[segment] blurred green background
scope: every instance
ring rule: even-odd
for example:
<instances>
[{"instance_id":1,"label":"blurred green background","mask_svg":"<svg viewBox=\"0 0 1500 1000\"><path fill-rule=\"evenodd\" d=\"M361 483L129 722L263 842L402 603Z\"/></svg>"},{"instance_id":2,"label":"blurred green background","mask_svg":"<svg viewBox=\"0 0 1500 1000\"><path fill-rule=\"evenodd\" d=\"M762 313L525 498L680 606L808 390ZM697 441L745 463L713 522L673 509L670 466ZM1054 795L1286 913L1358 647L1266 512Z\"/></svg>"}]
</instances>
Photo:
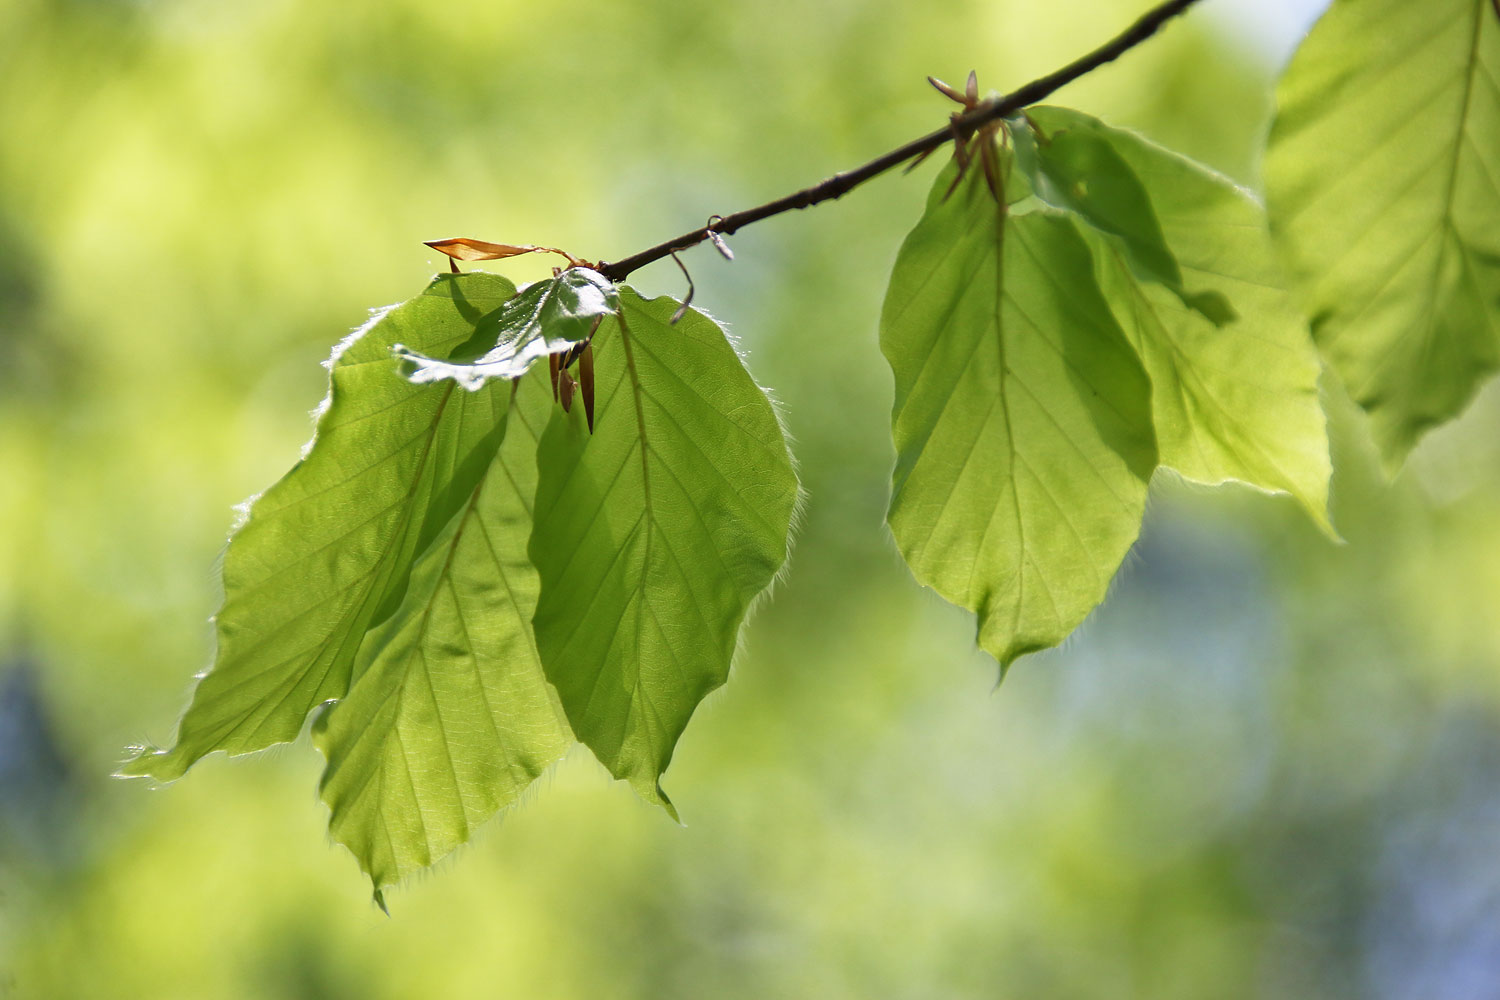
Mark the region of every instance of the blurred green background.
<instances>
[{"instance_id":1,"label":"blurred green background","mask_svg":"<svg viewBox=\"0 0 1500 1000\"><path fill-rule=\"evenodd\" d=\"M687 822L678 828L577 751L521 805L379 913L351 857L328 840L314 789L321 760L305 741L255 759L209 759L179 784L157 790L108 778L128 742L164 739L209 651L213 566L238 503L295 461L326 378L318 363L370 307L410 297L443 262L420 241L455 235L550 244L606 260L851 166L939 123L950 108L921 81L926 73L1007 90L1103 41L1143 9L1143 0L956 0L943 4L778 0L749 4L377 0L345 9L297 0L3 0L0 30L0 998L1476 997L1500 995L1500 395L1489 391L1386 487L1335 389L1336 514L1348 544L1328 544L1285 498L1189 488L1159 476L1144 533L1106 604L1063 650L1024 659L996 692L994 664L972 650L972 620L911 583L885 533L891 385L874 334L884 279L936 168L881 179L837 203L758 225L735 238L732 265L703 247L688 255L702 305L732 326L757 377L783 400L809 498L788 576L748 628L732 680L695 717L665 783ZM1317 3L1208 3L1163 36L1056 98L1147 133L1253 186L1275 70ZM683 291L669 262L635 276L648 294ZM521 261L504 273L530 280L546 265Z\"/></svg>"}]
</instances>

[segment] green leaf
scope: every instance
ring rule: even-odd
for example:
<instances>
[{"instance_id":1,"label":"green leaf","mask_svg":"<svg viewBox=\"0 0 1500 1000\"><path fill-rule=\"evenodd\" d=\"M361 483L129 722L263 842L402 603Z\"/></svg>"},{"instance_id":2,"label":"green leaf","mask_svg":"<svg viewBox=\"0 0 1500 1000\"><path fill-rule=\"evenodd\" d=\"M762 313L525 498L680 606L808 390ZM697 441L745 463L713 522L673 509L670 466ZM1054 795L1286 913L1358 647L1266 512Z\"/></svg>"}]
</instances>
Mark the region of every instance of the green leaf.
<instances>
[{"instance_id":1,"label":"green leaf","mask_svg":"<svg viewBox=\"0 0 1500 1000\"><path fill-rule=\"evenodd\" d=\"M618 310L618 295L613 284L593 269L575 267L562 271L556 277L529 285L476 330L474 337L448 357L432 357L402 343L391 348L402 361L402 371L414 384L451 380L472 391L494 378L517 379L537 360L551 354L560 354L587 339L597 322Z\"/></svg>"},{"instance_id":2,"label":"green leaf","mask_svg":"<svg viewBox=\"0 0 1500 1000\"><path fill-rule=\"evenodd\" d=\"M1500 19L1490 0L1337 0L1302 44L1277 88L1278 110L1265 167L1272 229L1304 291L1318 345L1355 400L1368 412L1373 436L1393 472L1426 430L1457 415L1500 362Z\"/></svg>"},{"instance_id":3,"label":"green leaf","mask_svg":"<svg viewBox=\"0 0 1500 1000\"><path fill-rule=\"evenodd\" d=\"M213 665L199 680L172 750L144 749L120 774L172 780L211 751L244 754L295 739L312 708L348 693L366 631L387 618L403 603L413 559L429 547L468 503L500 446L511 386L501 383L467 394L453 384L419 387L400 377L389 351L399 339L437 355L469 340L515 292L513 284L495 275L472 273L437 277L420 296L381 312L337 347L330 362L330 391L306 456L281 480L252 502L223 559L224 604L215 619L218 648Z\"/></svg>"},{"instance_id":4,"label":"green leaf","mask_svg":"<svg viewBox=\"0 0 1500 1000\"><path fill-rule=\"evenodd\" d=\"M1327 511L1330 463L1325 421L1317 390L1321 367L1302 314L1289 294L1267 230L1264 211L1248 193L1206 168L1137 136L1066 108L1033 108L1029 118L1058 144L1064 135L1108 148L1135 180L1186 283L1239 305L1241 315L1233 322L1219 326L1163 288L1142 280L1117 241L1092 238L1100 285L1151 376L1154 421L1161 463L1196 481L1214 485L1232 480L1295 496L1323 528L1331 532Z\"/></svg>"},{"instance_id":5,"label":"green leaf","mask_svg":"<svg viewBox=\"0 0 1500 1000\"><path fill-rule=\"evenodd\" d=\"M556 415L542 438L536 521L529 553L541 576L541 593L534 620L537 646L574 731L616 777L629 780L642 796L672 809L658 782L697 703L725 681L739 628L752 601L768 586L784 561L798 486L782 431L767 395L754 383L720 326L693 310L674 326L669 321L678 304L667 297L645 301L629 288L621 290L621 319L605 321L594 341L598 409L595 432L590 436L578 411Z\"/></svg>"},{"instance_id":6,"label":"green leaf","mask_svg":"<svg viewBox=\"0 0 1500 1000\"><path fill-rule=\"evenodd\" d=\"M1130 162L1121 155L1110 135L1092 127L1070 127L1098 123L1081 115L1034 132L1031 125L1046 108L1008 118L1007 124L1015 146L1015 163L1028 180L1032 193L1045 204L1073 214L1093 228L1113 238L1113 245L1137 278L1158 283L1173 293L1185 307L1198 311L1213 324L1224 325L1237 317L1229 301L1219 291L1186 291L1180 264L1159 222L1153 199Z\"/></svg>"},{"instance_id":7,"label":"green leaf","mask_svg":"<svg viewBox=\"0 0 1500 1000\"><path fill-rule=\"evenodd\" d=\"M513 803L527 786L566 751L571 739L555 695L546 681L530 630L539 581L526 553L536 481L536 443L553 407L548 381L539 374L518 381L510 408L501 449L464 504L414 563L404 602L387 621L373 629L362 647L356 681L347 697L321 716L313 734L328 760L321 793L332 810L332 836L352 850L378 889L439 860L500 808ZM497 405L511 392L487 394Z\"/></svg>"},{"instance_id":8,"label":"green leaf","mask_svg":"<svg viewBox=\"0 0 1500 1000\"><path fill-rule=\"evenodd\" d=\"M1151 421L1151 387L1145 371L1096 286L1090 250L1071 219L1046 211L1014 216L995 204L978 170L972 170L951 198L942 198L951 181L951 167L938 177L923 217L900 249L881 317L881 344L897 382L892 429L898 456L888 519L900 550L919 581L979 615L979 643L1006 668L1020 655L1060 643L1100 601L1139 529L1149 479L1157 460Z\"/></svg>"}]
</instances>

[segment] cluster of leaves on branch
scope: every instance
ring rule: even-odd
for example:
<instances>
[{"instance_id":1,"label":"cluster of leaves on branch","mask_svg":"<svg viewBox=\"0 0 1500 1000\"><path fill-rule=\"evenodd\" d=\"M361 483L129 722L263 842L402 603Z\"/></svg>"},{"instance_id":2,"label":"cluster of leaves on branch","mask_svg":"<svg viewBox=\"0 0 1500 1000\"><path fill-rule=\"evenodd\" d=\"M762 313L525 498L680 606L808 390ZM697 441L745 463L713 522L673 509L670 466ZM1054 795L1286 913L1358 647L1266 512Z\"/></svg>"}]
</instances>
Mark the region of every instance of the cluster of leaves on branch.
<instances>
[{"instance_id":1,"label":"cluster of leaves on branch","mask_svg":"<svg viewBox=\"0 0 1500 1000\"><path fill-rule=\"evenodd\" d=\"M1500 18L1490 0L1336 0L1282 78L1267 159L1267 204L1193 161L1074 110L1033 106L954 133L955 160L935 180L925 213L899 251L880 322L880 345L895 377L895 467L888 523L916 579L978 615L978 642L1002 664L1062 641L1100 601L1139 529L1149 484L1159 466L1202 484L1237 482L1293 496L1328 533L1329 454L1318 384L1327 366L1369 415L1374 439L1393 470L1426 429L1457 414L1500 360ZM217 650L169 749L143 749L121 772L170 781L211 752L245 753L294 739L310 715L327 768L321 785L334 836L353 851L377 890L443 857L578 741L645 798L673 811L659 781L697 704L726 679L742 620L785 561L799 484L776 412L714 320L669 298L645 299L600 267L570 257L567 269L522 290L488 273L443 274L411 301L381 311L333 351L329 393L303 461L248 507L225 555ZM451 240L439 246L457 259L492 259L543 248ZM984 112L971 86L965 111Z\"/></svg>"}]
</instances>

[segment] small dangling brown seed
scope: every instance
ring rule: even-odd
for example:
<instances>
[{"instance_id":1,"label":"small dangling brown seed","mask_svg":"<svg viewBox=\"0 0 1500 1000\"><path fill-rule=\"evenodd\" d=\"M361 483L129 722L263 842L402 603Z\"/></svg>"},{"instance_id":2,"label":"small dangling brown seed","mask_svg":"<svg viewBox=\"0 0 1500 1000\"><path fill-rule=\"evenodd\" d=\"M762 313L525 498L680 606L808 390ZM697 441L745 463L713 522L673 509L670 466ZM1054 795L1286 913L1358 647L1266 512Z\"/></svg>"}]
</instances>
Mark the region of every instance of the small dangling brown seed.
<instances>
[{"instance_id":1,"label":"small dangling brown seed","mask_svg":"<svg viewBox=\"0 0 1500 1000\"><path fill-rule=\"evenodd\" d=\"M559 376L559 399L564 412L570 412L574 391L575 382L572 375L564 369Z\"/></svg>"}]
</instances>

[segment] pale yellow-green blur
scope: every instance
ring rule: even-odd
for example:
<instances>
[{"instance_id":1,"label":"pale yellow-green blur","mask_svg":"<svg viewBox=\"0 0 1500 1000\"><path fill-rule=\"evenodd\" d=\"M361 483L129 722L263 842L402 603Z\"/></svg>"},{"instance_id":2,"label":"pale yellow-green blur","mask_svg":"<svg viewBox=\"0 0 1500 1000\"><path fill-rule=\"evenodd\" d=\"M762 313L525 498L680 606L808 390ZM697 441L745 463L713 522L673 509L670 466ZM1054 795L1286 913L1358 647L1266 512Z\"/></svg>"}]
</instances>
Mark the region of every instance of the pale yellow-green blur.
<instances>
[{"instance_id":1,"label":"pale yellow-green blur","mask_svg":"<svg viewBox=\"0 0 1500 1000\"><path fill-rule=\"evenodd\" d=\"M238 503L295 462L325 380L318 361L370 308L412 296L444 262L421 241L451 236L546 244L606 260L817 180L940 124L949 109L923 75L1006 90L1112 36L1144 0L694 3L377 0L352 6L280 0L8 0L0 6L0 998L819 998L1459 998L1500 994L1500 394L1427 442L1388 489L1337 391L1335 517L1349 544L1331 545L1287 498L1187 488L1159 476L1143 536L1107 603L1063 650L1022 660L994 693L995 664L972 650L973 621L912 584L881 523L888 492L890 379L874 339L881 295L901 235L915 222L935 164L737 235L732 265L705 247L687 254L701 306L727 322L784 406L809 498L787 578L748 628L733 679L696 716L664 782L687 823L678 828L579 752L473 844L375 909L353 859L328 840L315 788L321 759L305 741L253 759L210 759L162 790L107 778L130 742L165 739L208 652L216 559ZM1252 185L1275 66L1214 19L1212 4L1056 99L1171 144ZM684 291L670 261L636 276L648 293ZM530 280L547 265L523 259L498 271Z\"/></svg>"}]
</instances>

